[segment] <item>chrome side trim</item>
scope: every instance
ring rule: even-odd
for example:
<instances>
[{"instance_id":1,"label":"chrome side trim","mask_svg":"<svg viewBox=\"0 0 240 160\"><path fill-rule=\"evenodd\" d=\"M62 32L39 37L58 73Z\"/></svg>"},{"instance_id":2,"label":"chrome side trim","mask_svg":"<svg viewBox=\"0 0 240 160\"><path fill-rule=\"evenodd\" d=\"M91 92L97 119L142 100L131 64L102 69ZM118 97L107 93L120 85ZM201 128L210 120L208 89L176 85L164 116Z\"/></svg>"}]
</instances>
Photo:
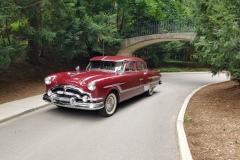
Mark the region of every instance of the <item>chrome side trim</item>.
<instances>
[{"instance_id":1,"label":"chrome side trim","mask_svg":"<svg viewBox=\"0 0 240 160\"><path fill-rule=\"evenodd\" d=\"M116 87L126 83L127 82L123 82L121 83L120 83L109 85L102 88L108 88L116 86Z\"/></svg>"},{"instance_id":2,"label":"chrome side trim","mask_svg":"<svg viewBox=\"0 0 240 160\"><path fill-rule=\"evenodd\" d=\"M162 77L160 76L152 76L147 78L147 79L151 80L156 79Z\"/></svg>"},{"instance_id":3,"label":"chrome side trim","mask_svg":"<svg viewBox=\"0 0 240 160\"><path fill-rule=\"evenodd\" d=\"M158 80L145 84L135 87L124 90L121 90L123 89L119 86L115 86L119 89L120 93L130 92L128 91L130 91L141 88L147 86L154 85L158 86L157 85L159 82L159 80Z\"/></svg>"},{"instance_id":4,"label":"chrome side trim","mask_svg":"<svg viewBox=\"0 0 240 160\"><path fill-rule=\"evenodd\" d=\"M140 85L142 86L139 86L131 88L124 90L123 91L121 88L120 93L123 93L131 91L142 87L144 85Z\"/></svg>"}]
</instances>

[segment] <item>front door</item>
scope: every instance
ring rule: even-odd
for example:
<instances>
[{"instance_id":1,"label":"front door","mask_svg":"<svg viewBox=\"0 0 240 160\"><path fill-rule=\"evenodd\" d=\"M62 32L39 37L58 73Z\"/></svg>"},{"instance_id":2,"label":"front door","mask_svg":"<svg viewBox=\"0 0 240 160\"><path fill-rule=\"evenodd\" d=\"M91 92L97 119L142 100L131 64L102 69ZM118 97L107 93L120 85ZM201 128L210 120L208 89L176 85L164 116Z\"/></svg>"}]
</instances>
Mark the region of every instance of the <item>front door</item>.
<instances>
[{"instance_id":1,"label":"front door","mask_svg":"<svg viewBox=\"0 0 240 160\"><path fill-rule=\"evenodd\" d=\"M123 75L123 76L125 80L126 84L124 84L124 89L122 91L122 99L124 100L130 98L139 94L141 94L142 90L141 87L140 87L143 80L143 78L142 74L137 71L137 65L135 61L131 61L126 64L125 71Z\"/></svg>"}]
</instances>

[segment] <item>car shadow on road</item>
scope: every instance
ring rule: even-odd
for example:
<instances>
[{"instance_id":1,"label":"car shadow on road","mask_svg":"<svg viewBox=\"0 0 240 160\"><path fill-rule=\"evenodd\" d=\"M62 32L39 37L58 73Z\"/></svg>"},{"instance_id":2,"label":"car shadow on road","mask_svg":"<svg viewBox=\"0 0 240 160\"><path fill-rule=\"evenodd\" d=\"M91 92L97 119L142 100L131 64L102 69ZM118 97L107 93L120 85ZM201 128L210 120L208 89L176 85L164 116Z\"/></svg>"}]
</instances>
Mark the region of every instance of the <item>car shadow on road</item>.
<instances>
[{"instance_id":1,"label":"car shadow on road","mask_svg":"<svg viewBox=\"0 0 240 160\"><path fill-rule=\"evenodd\" d=\"M59 108L56 106L53 107L53 108L47 111L48 112L51 114L53 114L55 116L60 116L66 118L75 119L79 119L84 120L82 119L89 120L101 120L103 117L100 116L97 111L82 110L78 109L64 108Z\"/></svg>"},{"instance_id":2,"label":"car shadow on road","mask_svg":"<svg viewBox=\"0 0 240 160\"><path fill-rule=\"evenodd\" d=\"M160 92L156 91L154 91L154 94L152 96L148 96L144 94L139 95L128 100L124 101L120 103L119 102L118 109L123 110L128 107L133 106L140 101L144 101L149 98L152 97L150 98L158 96Z\"/></svg>"}]
</instances>

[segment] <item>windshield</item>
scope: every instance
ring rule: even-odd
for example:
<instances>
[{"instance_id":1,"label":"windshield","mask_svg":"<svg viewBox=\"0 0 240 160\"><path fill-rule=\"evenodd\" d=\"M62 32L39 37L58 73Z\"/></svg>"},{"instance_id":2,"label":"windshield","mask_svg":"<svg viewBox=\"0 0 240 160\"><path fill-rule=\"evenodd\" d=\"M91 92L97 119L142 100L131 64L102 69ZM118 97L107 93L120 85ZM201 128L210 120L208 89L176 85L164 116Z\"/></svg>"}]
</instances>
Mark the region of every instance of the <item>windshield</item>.
<instances>
[{"instance_id":1,"label":"windshield","mask_svg":"<svg viewBox=\"0 0 240 160\"><path fill-rule=\"evenodd\" d=\"M108 61L91 61L87 67L86 70L103 70L114 71L123 72L124 67L125 63L126 62L122 62Z\"/></svg>"}]
</instances>

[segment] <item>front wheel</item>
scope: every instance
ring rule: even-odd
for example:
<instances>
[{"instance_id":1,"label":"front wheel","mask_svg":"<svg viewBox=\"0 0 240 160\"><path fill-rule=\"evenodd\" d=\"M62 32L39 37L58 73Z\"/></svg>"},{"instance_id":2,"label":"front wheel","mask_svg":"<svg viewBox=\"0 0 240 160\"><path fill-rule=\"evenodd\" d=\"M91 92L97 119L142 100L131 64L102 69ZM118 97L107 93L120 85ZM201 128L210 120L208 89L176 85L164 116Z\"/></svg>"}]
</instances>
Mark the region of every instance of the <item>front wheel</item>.
<instances>
[{"instance_id":1,"label":"front wheel","mask_svg":"<svg viewBox=\"0 0 240 160\"><path fill-rule=\"evenodd\" d=\"M104 108L103 108L99 110L98 111L101 116L106 117L112 116L115 112L117 107L117 101L116 94L112 92L112 93L109 94L106 99L104 103Z\"/></svg>"}]
</instances>

